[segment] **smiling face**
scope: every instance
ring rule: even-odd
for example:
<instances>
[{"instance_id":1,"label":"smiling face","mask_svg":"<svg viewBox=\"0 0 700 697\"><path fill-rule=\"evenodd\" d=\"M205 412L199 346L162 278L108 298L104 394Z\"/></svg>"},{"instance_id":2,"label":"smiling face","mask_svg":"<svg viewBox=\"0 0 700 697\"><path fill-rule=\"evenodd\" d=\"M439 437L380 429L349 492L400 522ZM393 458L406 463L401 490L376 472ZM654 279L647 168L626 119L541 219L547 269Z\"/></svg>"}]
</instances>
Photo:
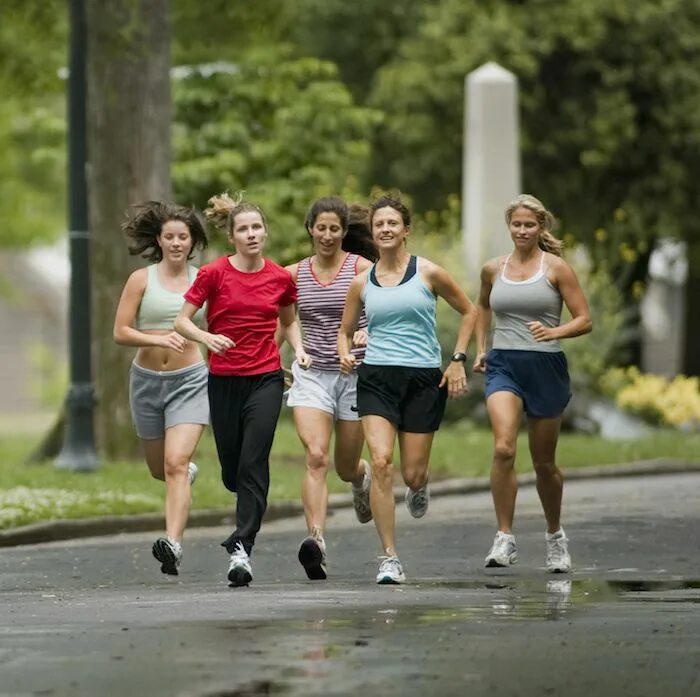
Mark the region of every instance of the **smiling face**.
<instances>
[{"instance_id":1,"label":"smiling face","mask_svg":"<svg viewBox=\"0 0 700 697\"><path fill-rule=\"evenodd\" d=\"M518 207L512 213L509 224L509 228L512 240L516 248L527 250L537 246L541 230L541 226L535 213L529 209L524 207Z\"/></svg>"},{"instance_id":2,"label":"smiling face","mask_svg":"<svg viewBox=\"0 0 700 697\"><path fill-rule=\"evenodd\" d=\"M314 247L314 249L317 255L331 257L337 253L341 246L345 233L339 216L333 212L323 212L318 215L309 231Z\"/></svg>"},{"instance_id":3,"label":"smiling face","mask_svg":"<svg viewBox=\"0 0 700 697\"><path fill-rule=\"evenodd\" d=\"M405 239L410 233L410 228L404 225L403 219L401 213L392 207L386 206L376 210L372 218L372 234L374 242L378 250L388 250L397 248L403 245Z\"/></svg>"},{"instance_id":4,"label":"smiling face","mask_svg":"<svg viewBox=\"0 0 700 697\"><path fill-rule=\"evenodd\" d=\"M158 236L157 241L161 249L164 260L176 263L186 261L192 249L193 242L189 227L183 221L175 220L171 220L164 223Z\"/></svg>"},{"instance_id":5,"label":"smiling face","mask_svg":"<svg viewBox=\"0 0 700 697\"><path fill-rule=\"evenodd\" d=\"M235 248L237 253L247 257L252 257L261 255L264 248L267 237L267 231L263 220L260 214L256 211L245 211L237 214L234 219L233 224L233 228L228 238Z\"/></svg>"}]
</instances>

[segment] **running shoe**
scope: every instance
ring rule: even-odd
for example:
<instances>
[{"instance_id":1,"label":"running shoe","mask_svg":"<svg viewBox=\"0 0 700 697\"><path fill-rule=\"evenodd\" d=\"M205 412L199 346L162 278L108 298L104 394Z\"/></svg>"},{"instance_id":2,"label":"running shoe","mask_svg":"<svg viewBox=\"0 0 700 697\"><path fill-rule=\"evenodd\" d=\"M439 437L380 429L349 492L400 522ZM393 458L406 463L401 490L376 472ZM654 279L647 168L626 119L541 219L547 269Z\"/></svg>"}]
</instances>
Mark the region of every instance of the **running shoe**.
<instances>
[{"instance_id":1,"label":"running shoe","mask_svg":"<svg viewBox=\"0 0 700 697\"><path fill-rule=\"evenodd\" d=\"M368 463L364 461L365 466L365 470L362 483L359 489L352 485L353 505L358 521L363 524L372 520L372 513L370 503L371 473L371 469Z\"/></svg>"},{"instance_id":2,"label":"running shoe","mask_svg":"<svg viewBox=\"0 0 700 697\"><path fill-rule=\"evenodd\" d=\"M428 509L430 498L430 491L427 483L426 485L415 491L408 487L405 494L405 503L412 517L416 518L420 518L424 516Z\"/></svg>"},{"instance_id":3,"label":"running shoe","mask_svg":"<svg viewBox=\"0 0 700 697\"><path fill-rule=\"evenodd\" d=\"M188 466L188 478L191 487L195 483L198 473L198 468L196 464L191 461Z\"/></svg>"},{"instance_id":4,"label":"running shoe","mask_svg":"<svg viewBox=\"0 0 700 697\"><path fill-rule=\"evenodd\" d=\"M571 569L572 564L570 555L568 549L568 540L562 528L557 532L551 535L546 532L546 567L549 572L556 573L568 573Z\"/></svg>"},{"instance_id":5,"label":"running shoe","mask_svg":"<svg viewBox=\"0 0 700 697\"><path fill-rule=\"evenodd\" d=\"M492 546L484 562L485 567L506 567L517 563L517 553L514 535L499 531L496 535Z\"/></svg>"},{"instance_id":6,"label":"running shoe","mask_svg":"<svg viewBox=\"0 0 700 697\"><path fill-rule=\"evenodd\" d=\"M241 542L237 542L234 551L230 557L230 562L227 576L229 583L233 586L245 586L249 585L253 578L249 556Z\"/></svg>"},{"instance_id":7,"label":"running shoe","mask_svg":"<svg viewBox=\"0 0 700 697\"><path fill-rule=\"evenodd\" d=\"M178 575L178 570L182 557L182 547L179 543L168 538L158 538L153 544L152 551L153 556L161 563L161 572L170 575Z\"/></svg>"},{"instance_id":8,"label":"running shoe","mask_svg":"<svg viewBox=\"0 0 700 697\"><path fill-rule=\"evenodd\" d=\"M324 580L327 578L326 557L326 547L323 538L318 538L310 536L302 540L298 553L298 558L306 573L308 578L312 580Z\"/></svg>"},{"instance_id":9,"label":"running shoe","mask_svg":"<svg viewBox=\"0 0 700 697\"><path fill-rule=\"evenodd\" d=\"M401 563L397 556L386 556L380 558L379 570L376 579L377 584L385 585L394 584L402 584L406 579Z\"/></svg>"}]
</instances>

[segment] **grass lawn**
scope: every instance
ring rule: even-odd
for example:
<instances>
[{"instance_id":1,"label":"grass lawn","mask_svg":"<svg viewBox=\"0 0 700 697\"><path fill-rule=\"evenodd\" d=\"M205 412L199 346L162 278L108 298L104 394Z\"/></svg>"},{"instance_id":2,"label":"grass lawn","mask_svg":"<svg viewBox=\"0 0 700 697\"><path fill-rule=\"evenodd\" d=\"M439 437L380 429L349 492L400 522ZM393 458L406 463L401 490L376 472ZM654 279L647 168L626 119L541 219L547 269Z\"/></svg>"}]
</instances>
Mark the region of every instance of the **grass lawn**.
<instances>
[{"instance_id":1,"label":"grass lawn","mask_svg":"<svg viewBox=\"0 0 700 697\"><path fill-rule=\"evenodd\" d=\"M22 461L36 443L36 437L25 435L4 436L0 440L0 528L8 528L42 520L155 511L162 510L163 484L149 478L145 464L141 461L105 462L95 474L73 473L57 470L49 463L41 465L25 465ZM563 469L588 465L609 464L662 457L697 459L700 452L700 434L659 431L647 438L633 441L605 441L600 438L573 434L562 434L558 451L558 460ZM489 431L475 428L468 423L459 423L442 429L435 439L431 464L433 478L476 476L488 474L491 454L491 435ZM271 501L297 500L304 465L301 448L291 421L283 418L279 425L271 459ZM193 494L193 504L196 509L232 506L233 497L221 484L218 464L211 436L206 434L195 459L199 466L199 476ZM519 441L519 471L526 471L531 467L525 434ZM345 492L348 488L335 476L329 476L330 492Z\"/></svg>"}]
</instances>

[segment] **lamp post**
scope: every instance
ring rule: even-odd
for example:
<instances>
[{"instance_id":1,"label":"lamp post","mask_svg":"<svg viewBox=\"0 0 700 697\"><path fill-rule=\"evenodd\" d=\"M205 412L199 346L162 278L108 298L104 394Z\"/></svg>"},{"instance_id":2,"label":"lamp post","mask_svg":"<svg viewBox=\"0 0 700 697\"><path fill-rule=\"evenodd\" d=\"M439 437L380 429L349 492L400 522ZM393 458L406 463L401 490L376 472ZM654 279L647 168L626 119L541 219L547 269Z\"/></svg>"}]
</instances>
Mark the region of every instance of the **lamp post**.
<instances>
[{"instance_id":1,"label":"lamp post","mask_svg":"<svg viewBox=\"0 0 700 697\"><path fill-rule=\"evenodd\" d=\"M86 27L84 0L70 0L70 47L68 95L68 171L69 235L71 274L69 298L69 341L70 385L66 399L66 432L63 446L55 462L57 468L81 471L94 471L99 463L94 441L94 413L95 397L91 374L90 295L86 165L87 160L86 111Z\"/></svg>"}]
</instances>

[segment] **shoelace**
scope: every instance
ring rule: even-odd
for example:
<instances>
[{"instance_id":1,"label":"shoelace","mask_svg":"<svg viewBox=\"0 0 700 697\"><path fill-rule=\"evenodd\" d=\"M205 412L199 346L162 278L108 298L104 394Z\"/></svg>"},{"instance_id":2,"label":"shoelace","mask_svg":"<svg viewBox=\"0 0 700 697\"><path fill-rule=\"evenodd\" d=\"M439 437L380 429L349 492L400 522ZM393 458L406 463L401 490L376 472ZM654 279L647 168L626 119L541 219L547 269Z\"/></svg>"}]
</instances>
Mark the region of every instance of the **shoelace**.
<instances>
[{"instance_id":1,"label":"shoelace","mask_svg":"<svg viewBox=\"0 0 700 697\"><path fill-rule=\"evenodd\" d=\"M565 552L565 546L566 538L562 537L548 540L549 544L549 558L557 562L562 560L564 556Z\"/></svg>"},{"instance_id":2,"label":"shoelace","mask_svg":"<svg viewBox=\"0 0 700 697\"><path fill-rule=\"evenodd\" d=\"M248 563L249 559L248 555L242 543L238 542L231 556L231 561L239 562Z\"/></svg>"},{"instance_id":3,"label":"shoelace","mask_svg":"<svg viewBox=\"0 0 700 697\"><path fill-rule=\"evenodd\" d=\"M397 557L381 556L378 558L381 560L380 569L380 573L387 573L396 572L397 574L401 571L400 563Z\"/></svg>"}]
</instances>

